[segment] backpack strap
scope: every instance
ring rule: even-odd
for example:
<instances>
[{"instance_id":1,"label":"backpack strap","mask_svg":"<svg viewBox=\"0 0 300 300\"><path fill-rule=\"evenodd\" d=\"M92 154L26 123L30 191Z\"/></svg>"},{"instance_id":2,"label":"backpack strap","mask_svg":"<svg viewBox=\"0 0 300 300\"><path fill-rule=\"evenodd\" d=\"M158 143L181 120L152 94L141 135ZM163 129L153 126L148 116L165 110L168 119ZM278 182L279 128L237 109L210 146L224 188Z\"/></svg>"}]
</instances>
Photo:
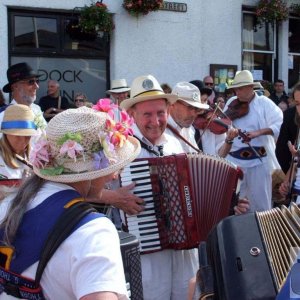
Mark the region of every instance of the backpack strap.
<instances>
[{"instance_id":1,"label":"backpack strap","mask_svg":"<svg viewBox=\"0 0 300 300\"><path fill-rule=\"evenodd\" d=\"M64 212L59 218L57 222L54 227L49 234L46 242L42 249L42 253L37 269L35 279L36 284L38 285L42 276L44 270L48 262L51 258L57 249L66 238L74 231L76 226L79 227L83 224L78 224L84 217L93 212L97 212L98 211L89 204L89 203L81 201L75 203ZM90 219L94 217L99 217L99 214L95 214Z\"/></svg>"},{"instance_id":2,"label":"backpack strap","mask_svg":"<svg viewBox=\"0 0 300 300\"><path fill-rule=\"evenodd\" d=\"M96 209L92 207L89 203L82 201L77 201L65 210L59 218L53 228L50 232L42 249L41 255L36 273L35 280L30 279L0 267L0 295L3 291L7 294L17 298L28 299L36 299L43 300L45 299L40 285L40 281L44 270L47 264L55 252L64 240L75 230L84 224L96 218L104 216L103 214L99 214Z\"/></svg>"}]
</instances>

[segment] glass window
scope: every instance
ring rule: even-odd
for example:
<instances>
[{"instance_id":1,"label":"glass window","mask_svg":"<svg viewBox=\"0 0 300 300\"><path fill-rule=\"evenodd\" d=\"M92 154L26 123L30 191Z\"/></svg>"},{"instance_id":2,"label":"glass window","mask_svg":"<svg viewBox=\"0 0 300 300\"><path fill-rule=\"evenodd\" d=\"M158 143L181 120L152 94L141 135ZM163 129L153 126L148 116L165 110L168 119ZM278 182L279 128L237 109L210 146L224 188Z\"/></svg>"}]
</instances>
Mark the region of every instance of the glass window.
<instances>
[{"instance_id":1,"label":"glass window","mask_svg":"<svg viewBox=\"0 0 300 300\"><path fill-rule=\"evenodd\" d=\"M288 58L289 62L288 64L289 70L288 74L289 78L289 86L290 90L296 83L300 81L300 30L299 32L300 24L300 18L290 18L289 21L289 56Z\"/></svg>"},{"instance_id":2,"label":"glass window","mask_svg":"<svg viewBox=\"0 0 300 300\"><path fill-rule=\"evenodd\" d=\"M262 26L257 25L255 15L248 13L244 13L243 18L243 49L247 49L267 51L274 51L274 38L273 29L271 24L265 24Z\"/></svg>"},{"instance_id":3,"label":"glass window","mask_svg":"<svg viewBox=\"0 0 300 300\"><path fill-rule=\"evenodd\" d=\"M14 30L13 43L15 48L45 48L50 49L57 48L58 43L57 20L54 18L45 18L30 16L15 16L14 21Z\"/></svg>"},{"instance_id":4,"label":"glass window","mask_svg":"<svg viewBox=\"0 0 300 300\"><path fill-rule=\"evenodd\" d=\"M300 30L299 32L300 24L300 17L299 19L295 18L290 18L289 21L289 52L295 53L299 53L300 55Z\"/></svg>"},{"instance_id":5,"label":"glass window","mask_svg":"<svg viewBox=\"0 0 300 300\"><path fill-rule=\"evenodd\" d=\"M274 57L275 42L275 37L274 30L271 24L258 25L255 14L250 11L243 11L243 20L242 43L243 50L242 59L242 68L252 71L257 69L256 75L260 77L253 79L260 80L264 80L273 81Z\"/></svg>"},{"instance_id":6,"label":"glass window","mask_svg":"<svg viewBox=\"0 0 300 300\"><path fill-rule=\"evenodd\" d=\"M63 58L39 57L12 57L11 60L12 64L26 61L41 77L40 78L39 89L37 93L37 101L43 96L47 95L47 81L51 79L59 81L60 87L61 95L67 98L71 102L72 102L76 93L81 92L87 95L89 101L94 103L101 98L105 97L105 92L107 88L106 84L107 80L106 73L106 61L101 59Z\"/></svg>"}]
</instances>

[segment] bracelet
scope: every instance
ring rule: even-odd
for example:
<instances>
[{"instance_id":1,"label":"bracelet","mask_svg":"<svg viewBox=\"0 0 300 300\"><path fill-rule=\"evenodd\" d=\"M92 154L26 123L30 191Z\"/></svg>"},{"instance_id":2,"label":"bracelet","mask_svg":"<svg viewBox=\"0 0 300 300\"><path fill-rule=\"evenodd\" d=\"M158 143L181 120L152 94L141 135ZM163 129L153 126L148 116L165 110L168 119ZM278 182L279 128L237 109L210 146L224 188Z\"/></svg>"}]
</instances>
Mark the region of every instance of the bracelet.
<instances>
[{"instance_id":1,"label":"bracelet","mask_svg":"<svg viewBox=\"0 0 300 300\"><path fill-rule=\"evenodd\" d=\"M230 145L234 144L233 143L233 139L225 139L225 143L226 143Z\"/></svg>"}]
</instances>

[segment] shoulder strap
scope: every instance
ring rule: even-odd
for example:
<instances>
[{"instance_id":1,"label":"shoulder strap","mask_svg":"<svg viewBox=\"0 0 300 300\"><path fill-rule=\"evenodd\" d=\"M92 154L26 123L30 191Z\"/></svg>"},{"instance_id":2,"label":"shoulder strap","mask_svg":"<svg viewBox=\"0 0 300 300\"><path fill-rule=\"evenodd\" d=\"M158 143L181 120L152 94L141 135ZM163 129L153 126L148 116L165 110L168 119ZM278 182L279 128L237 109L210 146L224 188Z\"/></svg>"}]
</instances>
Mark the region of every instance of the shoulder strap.
<instances>
[{"instance_id":1,"label":"shoulder strap","mask_svg":"<svg viewBox=\"0 0 300 300\"><path fill-rule=\"evenodd\" d=\"M171 130L174 134L187 144L189 146L193 149L198 153L202 152L201 151L193 145L180 134L174 127L169 124L167 124L167 128Z\"/></svg>"},{"instance_id":2,"label":"shoulder strap","mask_svg":"<svg viewBox=\"0 0 300 300\"><path fill-rule=\"evenodd\" d=\"M44 270L48 262L62 242L68 237L76 225L88 214L92 212L98 212L89 203L81 201L74 204L70 207L60 216L54 227L50 233L44 246L41 253L42 253L37 269L35 279L36 284L38 285L42 276Z\"/></svg>"},{"instance_id":3,"label":"shoulder strap","mask_svg":"<svg viewBox=\"0 0 300 300\"><path fill-rule=\"evenodd\" d=\"M137 136L133 135L140 143L142 148L149 152L150 153L152 153L157 156L160 156L160 153L156 151L150 146L145 143L140 139Z\"/></svg>"},{"instance_id":4,"label":"shoulder strap","mask_svg":"<svg viewBox=\"0 0 300 300\"><path fill-rule=\"evenodd\" d=\"M59 96L58 101L58 107L56 108L61 109L61 96Z\"/></svg>"}]
</instances>

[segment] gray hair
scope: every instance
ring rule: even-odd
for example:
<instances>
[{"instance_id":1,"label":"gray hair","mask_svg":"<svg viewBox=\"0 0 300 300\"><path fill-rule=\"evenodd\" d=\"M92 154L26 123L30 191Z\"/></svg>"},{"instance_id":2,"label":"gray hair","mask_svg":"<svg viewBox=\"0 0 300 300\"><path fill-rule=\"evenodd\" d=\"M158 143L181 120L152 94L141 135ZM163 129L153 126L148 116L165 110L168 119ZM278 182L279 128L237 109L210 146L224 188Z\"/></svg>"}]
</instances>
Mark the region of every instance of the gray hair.
<instances>
[{"instance_id":1,"label":"gray hair","mask_svg":"<svg viewBox=\"0 0 300 300\"><path fill-rule=\"evenodd\" d=\"M25 213L27 209L27 206L31 199L33 199L44 184L45 180L41 178L34 174L23 183L19 189L17 194L11 201L11 205L4 219L0 225L0 228L3 229L3 238L2 242L4 245L11 246L13 242L19 226Z\"/></svg>"}]
</instances>

